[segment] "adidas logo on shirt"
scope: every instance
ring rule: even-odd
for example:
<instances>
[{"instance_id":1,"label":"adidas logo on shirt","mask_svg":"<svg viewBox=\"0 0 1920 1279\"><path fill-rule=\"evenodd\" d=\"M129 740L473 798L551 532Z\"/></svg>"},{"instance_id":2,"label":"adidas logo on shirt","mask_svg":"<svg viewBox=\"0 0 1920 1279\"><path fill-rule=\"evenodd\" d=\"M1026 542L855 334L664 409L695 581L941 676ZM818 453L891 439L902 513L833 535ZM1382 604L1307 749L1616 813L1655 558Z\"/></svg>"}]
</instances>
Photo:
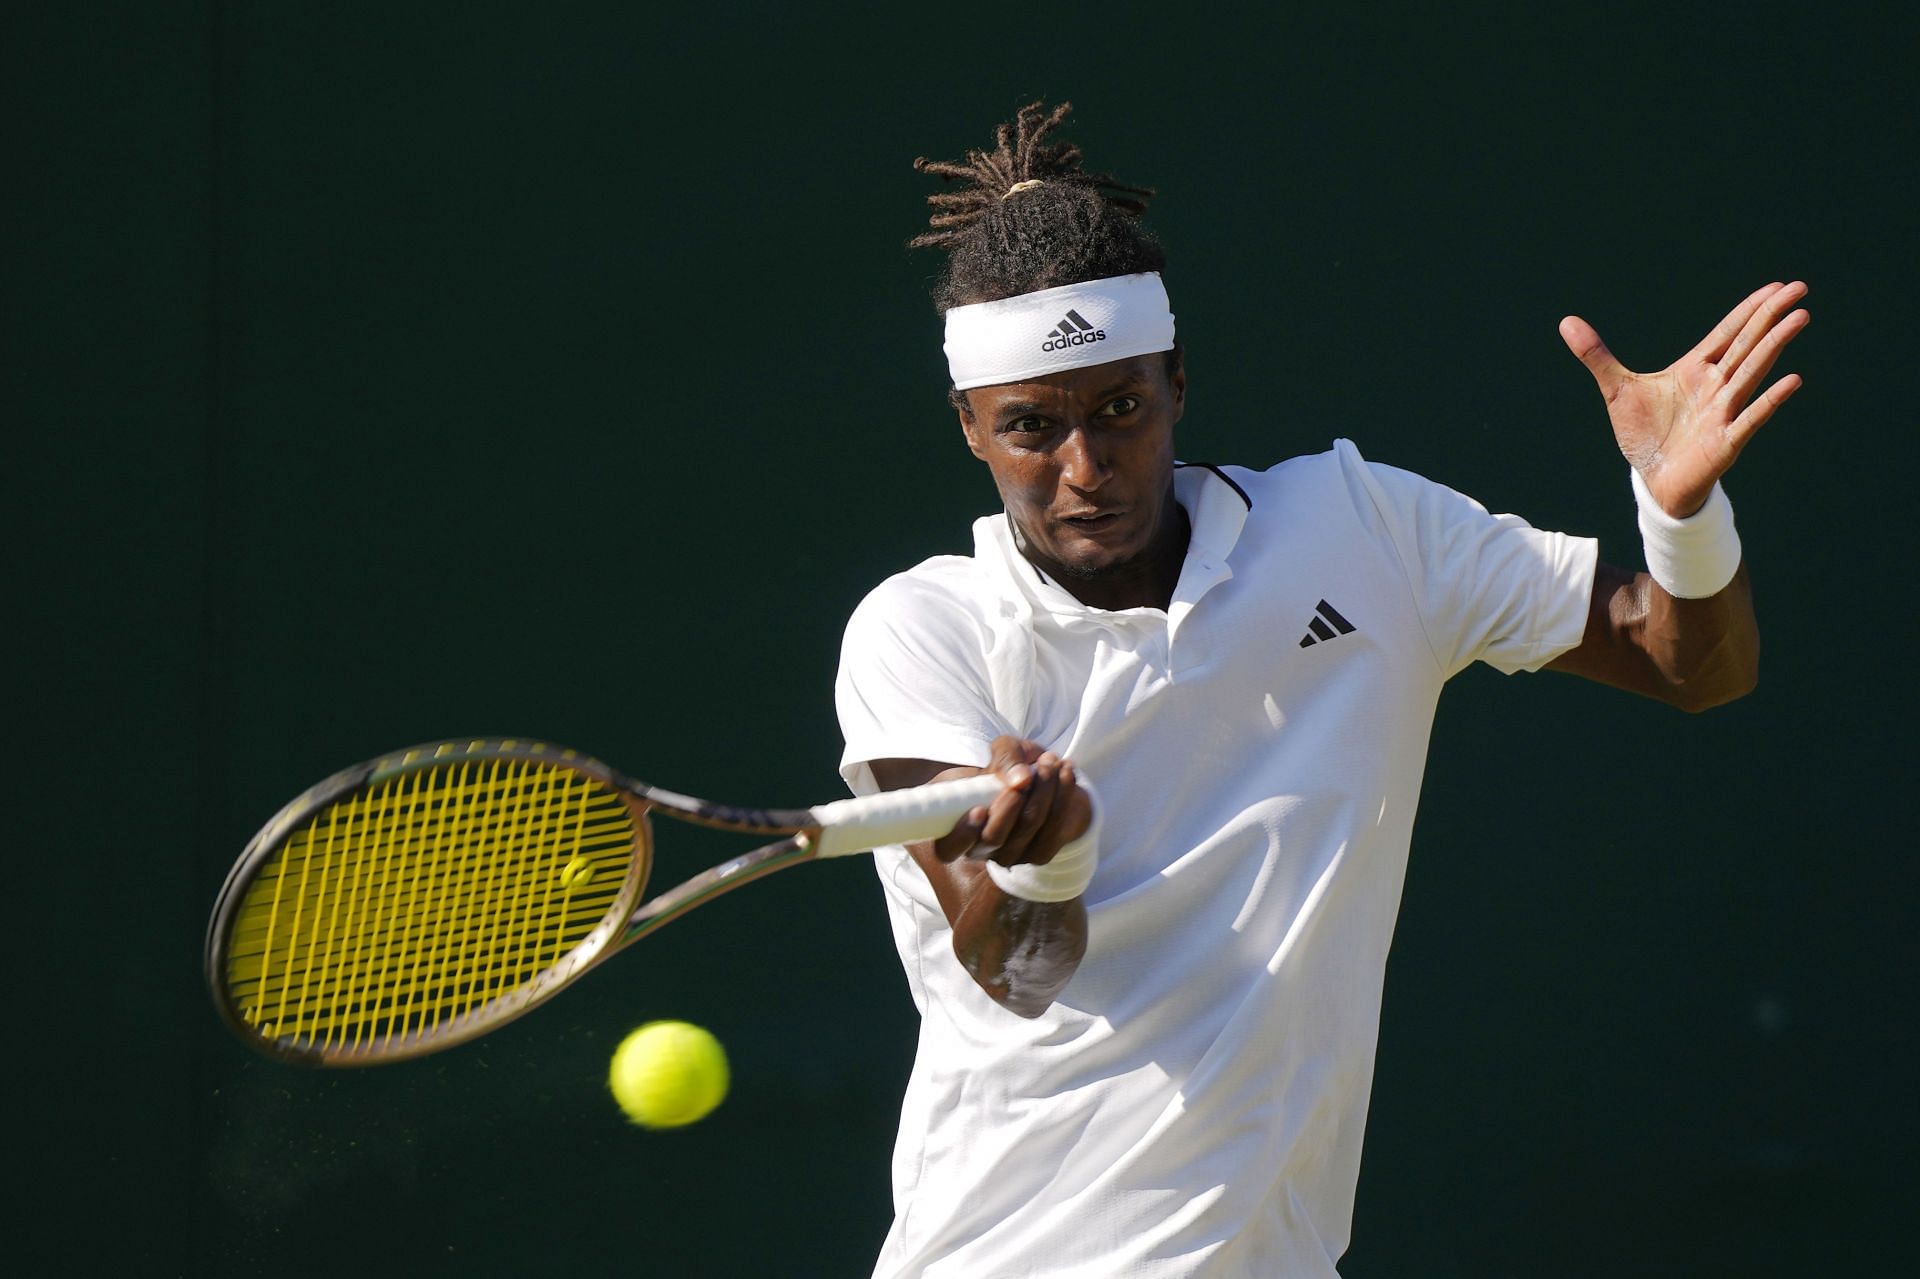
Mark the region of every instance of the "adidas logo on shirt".
<instances>
[{"instance_id":1,"label":"adidas logo on shirt","mask_svg":"<svg viewBox=\"0 0 1920 1279\"><path fill-rule=\"evenodd\" d=\"M1318 642L1331 640L1354 632L1357 628L1322 598L1317 604L1315 615L1310 618L1308 633L1299 640L1299 646L1303 648L1311 646Z\"/></svg>"},{"instance_id":2,"label":"adidas logo on shirt","mask_svg":"<svg viewBox=\"0 0 1920 1279\"><path fill-rule=\"evenodd\" d=\"M1041 350L1049 352L1106 339L1104 329L1097 329L1089 323L1075 310L1069 310L1063 319L1050 334Z\"/></svg>"}]
</instances>

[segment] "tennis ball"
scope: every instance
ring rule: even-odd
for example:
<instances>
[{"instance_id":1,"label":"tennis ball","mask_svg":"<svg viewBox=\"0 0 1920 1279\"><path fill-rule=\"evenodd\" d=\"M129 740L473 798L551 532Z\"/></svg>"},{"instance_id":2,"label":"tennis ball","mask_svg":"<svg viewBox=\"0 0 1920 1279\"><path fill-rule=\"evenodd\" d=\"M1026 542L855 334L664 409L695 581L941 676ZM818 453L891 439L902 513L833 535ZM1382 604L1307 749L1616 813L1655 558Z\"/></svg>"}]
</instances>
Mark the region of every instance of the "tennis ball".
<instances>
[{"instance_id":1,"label":"tennis ball","mask_svg":"<svg viewBox=\"0 0 1920 1279\"><path fill-rule=\"evenodd\" d=\"M615 1049L607 1081L617 1103L633 1124L656 1129L684 1126L699 1120L719 1105L726 1095L730 1076L724 1050L710 1032L684 1021L648 1022L629 1033Z\"/></svg>"}]
</instances>

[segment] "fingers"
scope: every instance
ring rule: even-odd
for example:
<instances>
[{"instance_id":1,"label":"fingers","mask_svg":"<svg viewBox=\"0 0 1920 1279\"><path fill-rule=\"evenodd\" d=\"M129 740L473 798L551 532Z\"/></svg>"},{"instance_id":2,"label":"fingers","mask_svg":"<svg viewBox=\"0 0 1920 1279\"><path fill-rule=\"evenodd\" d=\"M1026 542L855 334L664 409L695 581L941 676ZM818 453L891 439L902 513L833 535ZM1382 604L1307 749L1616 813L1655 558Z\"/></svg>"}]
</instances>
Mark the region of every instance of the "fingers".
<instances>
[{"instance_id":1,"label":"fingers","mask_svg":"<svg viewBox=\"0 0 1920 1279\"><path fill-rule=\"evenodd\" d=\"M1754 296L1762 298L1717 360L1722 370L1738 370L1759 344L1797 316L1800 322L1787 336L1804 326L1806 312L1788 312L1809 290L1804 282L1797 281L1786 285L1771 285ZM1764 370L1754 380L1756 384L1764 375Z\"/></svg>"},{"instance_id":2,"label":"fingers","mask_svg":"<svg viewBox=\"0 0 1920 1279\"><path fill-rule=\"evenodd\" d=\"M990 858L1008 866L1024 862L1044 862L1050 854L1032 856L1035 838L1052 813L1060 786L1061 759L1049 752L1042 755L1032 768L1031 782L1022 790L1005 792L999 799L982 839L968 856L981 860Z\"/></svg>"},{"instance_id":3,"label":"fingers","mask_svg":"<svg viewBox=\"0 0 1920 1279\"><path fill-rule=\"evenodd\" d=\"M1735 456L1759 429L1803 384L1799 374L1788 374L1771 386L1733 421L1727 429L1728 444Z\"/></svg>"},{"instance_id":4,"label":"fingers","mask_svg":"<svg viewBox=\"0 0 1920 1279\"><path fill-rule=\"evenodd\" d=\"M979 806L965 813L948 834L932 842L932 849L936 858L943 863L951 862L967 854L978 842L989 815L988 807Z\"/></svg>"},{"instance_id":5,"label":"fingers","mask_svg":"<svg viewBox=\"0 0 1920 1279\"><path fill-rule=\"evenodd\" d=\"M1810 322L1810 315L1805 309L1791 309L1808 291L1804 282L1797 281L1783 286L1771 286L1724 353L1719 363L1727 380L1722 393L1728 412L1754 398L1726 427L1726 445L1735 457L1759 429L1803 385L1799 374L1789 374L1760 391L1782 351Z\"/></svg>"},{"instance_id":6,"label":"fingers","mask_svg":"<svg viewBox=\"0 0 1920 1279\"><path fill-rule=\"evenodd\" d=\"M1073 763L1043 750L1031 765L1016 765L1011 771L1018 779L990 803L970 810L948 835L934 842L934 853L942 862L992 860L1006 866L1047 863L1063 845L1085 832L1091 824L1092 806L1088 795L1079 788Z\"/></svg>"},{"instance_id":7,"label":"fingers","mask_svg":"<svg viewBox=\"0 0 1920 1279\"><path fill-rule=\"evenodd\" d=\"M1008 735L1004 735L994 739L990 747L990 757L986 772L1006 773L1020 765L1030 765L1036 762L1044 752L1044 748L1038 743Z\"/></svg>"},{"instance_id":8,"label":"fingers","mask_svg":"<svg viewBox=\"0 0 1920 1279\"><path fill-rule=\"evenodd\" d=\"M1773 331L1768 334L1741 365L1733 371L1725 392L1729 404L1737 406L1753 396L1767 377L1786 344L1805 329L1810 320L1807 311L1796 311L1785 318Z\"/></svg>"},{"instance_id":9,"label":"fingers","mask_svg":"<svg viewBox=\"0 0 1920 1279\"><path fill-rule=\"evenodd\" d=\"M992 859L1006 866L1049 863L1062 847L1087 829L1092 816L1089 797L1075 785L1071 763L1062 759L1052 777L1044 777L1055 757L1048 754L1036 768L1036 785L1006 841L991 854Z\"/></svg>"},{"instance_id":10,"label":"fingers","mask_svg":"<svg viewBox=\"0 0 1920 1279\"><path fill-rule=\"evenodd\" d=\"M1774 364L1786 345L1810 324L1810 313L1800 308L1780 317L1757 335L1736 365L1731 352L1721 366L1726 378L1725 393L1729 405L1738 406L1753 396L1768 376Z\"/></svg>"},{"instance_id":11,"label":"fingers","mask_svg":"<svg viewBox=\"0 0 1920 1279\"><path fill-rule=\"evenodd\" d=\"M1000 775L1009 787L988 804L977 806L964 815L947 834L931 843L935 858L946 863L962 857L985 858L1005 843L1026 802L1033 783L1034 765L1047 753L1040 744L1004 734L991 743L989 761L983 771Z\"/></svg>"},{"instance_id":12,"label":"fingers","mask_svg":"<svg viewBox=\"0 0 1920 1279\"><path fill-rule=\"evenodd\" d=\"M1005 842L989 856L1003 866L1050 863L1061 848L1087 831L1093 822L1092 796L1078 785L1072 763L1048 754L1036 766L1036 784Z\"/></svg>"},{"instance_id":13,"label":"fingers","mask_svg":"<svg viewBox=\"0 0 1920 1279\"><path fill-rule=\"evenodd\" d=\"M1015 820L1024 807L1033 778L1033 768L1023 763L1006 763L996 750L994 763L1002 766L987 771L998 772L1008 787L987 804L970 809L945 836L933 841L933 853L941 862L949 862L961 857L984 858L1004 843Z\"/></svg>"},{"instance_id":14,"label":"fingers","mask_svg":"<svg viewBox=\"0 0 1920 1279\"><path fill-rule=\"evenodd\" d=\"M1009 787L990 804L977 841L966 855L981 860L991 855L1017 836L1024 815L1034 808L1043 814L1050 801L1059 766L1059 758L1031 741L1004 736L994 741L992 761Z\"/></svg>"},{"instance_id":15,"label":"fingers","mask_svg":"<svg viewBox=\"0 0 1920 1279\"><path fill-rule=\"evenodd\" d=\"M1773 282L1754 291L1717 324L1689 354L1709 362L1716 362L1720 360L1757 310L1761 307L1768 297L1783 287L1779 282Z\"/></svg>"},{"instance_id":16,"label":"fingers","mask_svg":"<svg viewBox=\"0 0 1920 1279\"><path fill-rule=\"evenodd\" d=\"M1038 791L1043 802L1051 793L1051 783L1043 785L1036 769L1025 768L1021 773L1009 775L1009 788L998 796L987 808L987 815L975 844L966 853L973 860L983 860L991 856L1007 843L1023 814Z\"/></svg>"},{"instance_id":17,"label":"fingers","mask_svg":"<svg viewBox=\"0 0 1920 1279\"><path fill-rule=\"evenodd\" d=\"M1041 863L1050 862L1060 849L1088 831L1093 821L1093 805L1090 793L1078 785L1072 762L1063 760L1058 786L1045 821L1036 828L1028 846L1029 860Z\"/></svg>"},{"instance_id":18,"label":"fingers","mask_svg":"<svg viewBox=\"0 0 1920 1279\"><path fill-rule=\"evenodd\" d=\"M1632 374L1613 355L1590 324L1579 316L1567 316L1559 323L1559 332L1569 349L1594 376L1603 395L1611 402L1620 387Z\"/></svg>"}]
</instances>

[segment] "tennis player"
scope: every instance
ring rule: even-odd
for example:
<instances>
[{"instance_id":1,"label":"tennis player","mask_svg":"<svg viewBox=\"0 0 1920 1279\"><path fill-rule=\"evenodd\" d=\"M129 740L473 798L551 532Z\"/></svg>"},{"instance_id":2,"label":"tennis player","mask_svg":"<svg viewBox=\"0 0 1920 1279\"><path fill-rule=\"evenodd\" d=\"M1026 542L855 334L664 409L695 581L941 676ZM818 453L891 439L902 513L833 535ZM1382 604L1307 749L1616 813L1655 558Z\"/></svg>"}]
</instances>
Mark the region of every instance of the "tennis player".
<instances>
[{"instance_id":1,"label":"tennis player","mask_svg":"<svg viewBox=\"0 0 1920 1279\"><path fill-rule=\"evenodd\" d=\"M1350 441L1263 470L1181 465L1174 447L1187 384L1157 243L1138 221L1149 193L1082 170L1077 148L1050 139L1069 109L1033 105L998 130L995 150L918 168L959 184L933 197L932 230L915 241L949 254L936 294L962 435L995 479L1005 512L975 522L973 555L936 557L879 585L849 620L837 687L846 780L859 794L989 769L1013 771L1019 786L937 842L877 855L893 931L923 1026L893 1158L896 1216L875 1271L879 1276L1330 1277L1348 1242L1388 954L1435 705L1444 681L1477 660L1505 671L1560 669L1697 711L1743 695L1756 680L1757 631L1722 473L1800 380L1766 381L1778 354L1807 323L1800 283L1759 288L1680 361L1655 375L1628 372L1582 319L1563 320L1560 333L1599 383L1638 505L1648 573L1599 565L1595 540L1538 530L1426 479L1365 458Z\"/></svg>"}]
</instances>

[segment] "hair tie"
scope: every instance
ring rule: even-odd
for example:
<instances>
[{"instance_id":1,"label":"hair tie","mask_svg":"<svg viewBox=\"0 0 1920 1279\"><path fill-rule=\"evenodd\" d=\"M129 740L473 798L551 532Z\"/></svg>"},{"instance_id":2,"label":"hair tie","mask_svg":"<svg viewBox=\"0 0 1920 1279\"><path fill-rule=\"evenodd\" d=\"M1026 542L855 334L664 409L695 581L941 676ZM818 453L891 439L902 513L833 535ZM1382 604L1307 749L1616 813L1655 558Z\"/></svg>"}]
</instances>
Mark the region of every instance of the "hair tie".
<instances>
[{"instance_id":1,"label":"hair tie","mask_svg":"<svg viewBox=\"0 0 1920 1279\"><path fill-rule=\"evenodd\" d=\"M1002 197L1003 201L1015 193L1042 185L1042 180L1034 179L1018 181L1010 187Z\"/></svg>"}]
</instances>

